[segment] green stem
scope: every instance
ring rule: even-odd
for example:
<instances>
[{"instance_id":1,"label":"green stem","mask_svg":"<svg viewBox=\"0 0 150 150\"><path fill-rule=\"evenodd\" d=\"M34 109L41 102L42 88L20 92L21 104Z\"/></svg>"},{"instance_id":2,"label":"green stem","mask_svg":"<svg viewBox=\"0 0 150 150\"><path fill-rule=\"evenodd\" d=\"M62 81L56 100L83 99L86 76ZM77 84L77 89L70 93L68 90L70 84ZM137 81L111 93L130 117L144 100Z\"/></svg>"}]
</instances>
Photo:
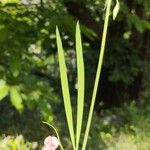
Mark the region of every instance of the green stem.
<instances>
[{"instance_id":1,"label":"green stem","mask_svg":"<svg viewBox=\"0 0 150 150\"><path fill-rule=\"evenodd\" d=\"M110 8L111 4L111 0L107 0L107 4L106 13L104 24L102 39L100 51L98 66L96 75L94 87L93 92L90 108L89 113L87 124L84 137L82 148L82 150L85 150L87 143L87 141L89 133L91 123L94 107L96 96L98 85L100 77L102 64L103 60L104 53L106 40L108 25L109 20Z\"/></svg>"}]
</instances>

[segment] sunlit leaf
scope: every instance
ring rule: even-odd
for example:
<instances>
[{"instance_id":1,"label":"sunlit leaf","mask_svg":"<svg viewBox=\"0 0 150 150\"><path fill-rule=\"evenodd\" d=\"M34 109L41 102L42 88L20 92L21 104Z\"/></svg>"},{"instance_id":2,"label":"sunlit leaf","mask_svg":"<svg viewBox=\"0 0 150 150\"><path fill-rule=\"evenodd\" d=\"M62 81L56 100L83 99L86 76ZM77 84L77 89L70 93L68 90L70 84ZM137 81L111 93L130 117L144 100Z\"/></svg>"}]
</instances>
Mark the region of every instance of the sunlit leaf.
<instances>
[{"instance_id":1,"label":"sunlit leaf","mask_svg":"<svg viewBox=\"0 0 150 150\"><path fill-rule=\"evenodd\" d=\"M15 106L16 109L21 112L23 109L22 96L21 98L20 92L15 88L17 87L11 87L10 90L10 96L12 105Z\"/></svg>"},{"instance_id":2,"label":"sunlit leaf","mask_svg":"<svg viewBox=\"0 0 150 150\"><path fill-rule=\"evenodd\" d=\"M83 114L84 104L84 65L83 56L82 47L81 34L80 32L79 21L76 26L76 47L77 61L77 65L78 87L78 91L77 108L77 119L76 136L76 149L78 149L80 137L82 125Z\"/></svg>"},{"instance_id":3,"label":"sunlit leaf","mask_svg":"<svg viewBox=\"0 0 150 150\"><path fill-rule=\"evenodd\" d=\"M102 39L101 45L99 58L97 70L95 80L93 92L92 97L90 108L89 112L88 119L87 123L84 137L83 141L82 150L85 150L86 148L89 132L91 124L93 112L95 103L96 97L98 86L99 81L101 73L102 63L103 63L103 59L105 48L106 39L108 26L110 11L111 4L111 0L107 0L106 12L104 24Z\"/></svg>"},{"instance_id":4,"label":"sunlit leaf","mask_svg":"<svg viewBox=\"0 0 150 150\"><path fill-rule=\"evenodd\" d=\"M116 0L116 4L113 10L113 20L115 20L119 11L119 6L120 8L118 0Z\"/></svg>"},{"instance_id":5,"label":"sunlit leaf","mask_svg":"<svg viewBox=\"0 0 150 150\"><path fill-rule=\"evenodd\" d=\"M1 100L6 96L8 95L9 90L9 86L5 84L7 83L3 80L0 80L0 100Z\"/></svg>"},{"instance_id":6,"label":"sunlit leaf","mask_svg":"<svg viewBox=\"0 0 150 150\"><path fill-rule=\"evenodd\" d=\"M62 43L59 32L58 28L56 28L56 38L57 42L58 54L59 62L60 70L61 82L63 97L65 109L67 121L70 135L71 140L73 147L74 150L75 150L75 139L74 130L73 123L72 110L70 96L69 88L68 84L67 71L66 67L64 54L63 50Z\"/></svg>"},{"instance_id":7,"label":"sunlit leaf","mask_svg":"<svg viewBox=\"0 0 150 150\"><path fill-rule=\"evenodd\" d=\"M1 0L1 3L4 4L17 3L20 1L18 0Z\"/></svg>"}]
</instances>

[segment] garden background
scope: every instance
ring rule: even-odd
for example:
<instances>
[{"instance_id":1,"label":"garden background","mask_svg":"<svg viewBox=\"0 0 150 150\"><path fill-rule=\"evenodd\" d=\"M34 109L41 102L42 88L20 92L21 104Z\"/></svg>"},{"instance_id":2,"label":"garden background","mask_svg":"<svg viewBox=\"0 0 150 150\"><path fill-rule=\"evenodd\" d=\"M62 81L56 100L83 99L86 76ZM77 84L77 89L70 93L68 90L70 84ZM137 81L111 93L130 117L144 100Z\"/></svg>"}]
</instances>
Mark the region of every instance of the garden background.
<instances>
[{"instance_id":1,"label":"garden background","mask_svg":"<svg viewBox=\"0 0 150 150\"><path fill-rule=\"evenodd\" d=\"M59 69L55 31L56 25L59 27L65 52L71 97L74 115L76 110L77 80L77 72L75 48L75 32L76 22L79 20L81 28L85 69L85 106L83 132L86 125L86 120L91 98L98 61L103 25L105 14L105 0L7 0L0 0L0 150L27 150L40 149L46 136L55 134L53 130L42 123L43 119L56 127L61 137L64 147L68 150L72 149L70 144L61 90ZM150 21L150 0L120 0L120 9L117 18L113 20L111 11L107 37L106 47L100 83L97 94L90 134L88 141L87 150L124 150L128 149L133 150L150 150ZM114 8L116 1L114 0L111 7Z\"/></svg>"}]
</instances>

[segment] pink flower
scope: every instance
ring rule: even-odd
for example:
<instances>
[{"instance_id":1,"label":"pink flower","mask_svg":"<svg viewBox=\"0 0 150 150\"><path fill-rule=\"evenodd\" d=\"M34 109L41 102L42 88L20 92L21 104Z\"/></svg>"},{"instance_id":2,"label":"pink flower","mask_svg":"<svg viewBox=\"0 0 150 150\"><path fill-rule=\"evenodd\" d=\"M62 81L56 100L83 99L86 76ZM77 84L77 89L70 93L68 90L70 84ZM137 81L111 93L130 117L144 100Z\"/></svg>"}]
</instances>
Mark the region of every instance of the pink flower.
<instances>
[{"instance_id":1,"label":"pink flower","mask_svg":"<svg viewBox=\"0 0 150 150\"><path fill-rule=\"evenodd\" d=\"M43 145L42 150L56 150L57 149L59 145L59 141L56 137L52 136L47 136L49 137L45 138L44 143L44 147Z\"/></svg>"}]
</instances>

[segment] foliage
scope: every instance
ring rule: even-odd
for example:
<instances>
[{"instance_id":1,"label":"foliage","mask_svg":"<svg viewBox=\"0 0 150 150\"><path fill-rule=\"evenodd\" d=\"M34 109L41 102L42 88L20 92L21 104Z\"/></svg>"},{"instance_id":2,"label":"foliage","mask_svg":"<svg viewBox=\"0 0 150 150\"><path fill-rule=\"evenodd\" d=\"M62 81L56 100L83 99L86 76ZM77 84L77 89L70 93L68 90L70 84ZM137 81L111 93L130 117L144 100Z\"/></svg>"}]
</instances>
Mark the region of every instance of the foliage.
<instances>
[{"instance_id":1,"label":"foliage","mask_svg":"<svg viewBox=\"0 0 150 150\"><path fill-rule=\"evenodd\" d=\"M51 102L54 103L60 102L60 90L58 87L59 83L58 78L58 65L56 53L55 36L55 26L58 25L63 32L62 37L65 50L67 46L67 55L72 55L72 58L68 59L68 65L70 76L69 78L72 85L71 90L74 94L75 78L75 72L71 72L73 60L76 61L72 53L74 37L74 31L76 19L66 8L65 4L61 1L56 0L52 1L25 1L16 2L18 1L7 1L0 3L0 51L1 49L0 58L0 72L1 78L7 85L15 88L18 92L22 104L21 109L25 106L31 109L37 106L44 116L45 120L53 121ZM133 38L135 30L139 32L143 35L150 27L148 19L149 15L149 1L146 0L142 1L138 0L131 3L131 9L125 1L121 1L119 15L114 24L121 24L122 20L125 27L121 29L115 29L122 34L116 34L110 33L110 36L108 40L111 49L106 51L106 57L104 61L104 67L108 70L108 77L109 81L114 83L121 82L127 86L133 84L135 79L143 70L143 60L141 57L141 48L135 48ZM100 44L97 42L98 34L96 28L93 28L81 20L81 31L83 35L83 41L84 55L90 57L94 64L89 63L85 69L85 72L89 72L89 76L88 80L93 80L94 70L97 63L97 51L94 55L92 54L95 49L92 44L93 41L95 46ZM98 24L102 24L103 20L105 3L102 1L95 0L92 2L87 0L80 1L74 1L83 4L88 8L93 18ZM143 14L139 15L136 8L139 4L143 10ZM110 19L110 30L114 23ZM92 89L92 86L86 86L86 90ZM46 115L48 111L51 116ZM102 28L99 25L98 28Z\"/></svg>"},{"instance_id":2,"label":"foliage","mask_svg":"<svg viewBox=\"0 0 150 150\"><path fill-rule=\"evenodd\" d=\"M77 23L76 28L76 49L77 61L78 83L77 81L78 87L78 93L77 108L77 112L76 133L76 141L75 140L73 122L72 112L72 108L70 99L70 95L69 91L68 82L67 72L64 55L61 38L59 32L57 27L56 29L56 35L58 51L60 71L62 89L66 115L67 119L68 127L72 144L74 150L78 150L79 148L79 144L81 131L83 115L84 101L84 79L85 81L84 72L84 65L83 58L82 45L80 32L79 23ZM83 141L82 150L85 150L86 146L92 118L96 96L98 85L99 80L100 78L101 70L103 59L105 47L105 45L107 33L108 24L110 12L111 0L110 0L106 2L106 14L104 24L104 28L103 33L101 46L99 59L97 71L95 80L93 93L90 107L88 119L84 137ZM114 10L115 14L114 18L115 18L118 12L119 7L117 10ZM118 1L116 5L119 5ZM76 142L76 146L75 143L75 141Z\"/></svg>"},{"instance_id":3,"label":"foliage","mask_svg":"<svg viewBox=\"0 0 150 150\"><path fill-rule=\"evenodd\" d=\"M109 19L111 4L111 0L107 0L109 1L106 1L106 12L104 24L102 38L101 46L100 50L100 54L98 64L95 80L93 92L92 97L89 113L88 118L87 124L85 132L84 140L83 141L83 145L82 149L85 150L86 148L87 141L89 132L92 119L92 115L93 115L94 108L96 97L98 86L98 85L100 78L101 73L104 54L105 50L105 46L108 27ZM116 12L116 14L114 18L114 20L116 16L118 12Z\"/></svg>"},{"instance_id":4,"label":"foliage","mask_svg":"<svg viewBox=\"0 0 150 150\"><path fill-rule=\"evenodd\" d=\"M92 150L93 148L98 149L102 149L107 150L112 148L114 149L117 147L125 148L129 146L137 149L134 150L145 150L149 149L149 141L150 137L149 132L149 125L150 111L149 102L146 102L140 105L138 105L134 102L130 104L126 104L123 108L114 108L107 110L101 110L101 114L94 114L91 130L87 147L87 150ZM5 127L1 126L1 132L7 133L7 134L12 133L10 134L22 133L28 141L38 141L38 146L40 149L40 143L42 143L42 138L40 137L45 137L50 134L55 135L56 134L52 131L48 127L46 131L46 126L39 123L40 119L37 112L33 112L29 113L23 115L20 120L16 119L12 118L12 112L7 111L7 118L1 115L1 119L7 120L12 120L15 122L9 121L7 127L5 122ZM66 150L71 150L72 148L70 141L67 135L68 134L66 125L63 122L63 118L59 118L60 122L58 128L57 128L61 136L61 140L63 145ZM30 115L34 113L34 118L30 119ZM10 128L9 123L13 124L15 126ZM86 127L85 121L82 127ZM83 138L84 134L81 134L81 138ZM8 119L8 114L10 116ZM15 120L18 120L18 124L17 122Z\"/></svg>"},{"instance_id":5,"label":"foliage","mask_svg":"<svg viewBox=\"0 0 150 150\"><path fill-rule=\"evenodd\" d=\"M43 115L45 120L49 122L53 120L52 111L51 107L49 103L50 101L58 103L59 99L57 95L54 91L54 88L47 82L50 78L47 72L51 71L55 68L54 63L55 59L54 56L51 56L45 51L42 48L43 43L45 43L42 38L46 33L42 31L43 25L40 25L41 20L35 16L38 10L40 14L40 8L37 8L34 4L30 7L20 4L14 4L8 5L1 5L0 8L1 13L0 18L1 22L0 31L0 40L1 44L0 48L1 50L0 59L1 57L0 65L1 83L0 87L1 91L1 101L5 97L10 94L10 98L13 105L20 111L22 111L24 106L30 109L34 109L37 106ZM52 70L47 69L51 66L53 66ZM47 76L45 80L42 76ZM17 7L17 9L14 8Z\"/></svg>"},{"instance_id":6,"label":"foliage","mask_svg":"<svg viewBox=\"0 0 150 150\"><path fill-rule=\"evenodd\" d=\"M43 119L49 122L60 120L57 125L60 133L66 137L63 140L67 149L71 149L71 145L67 137L66 126L64 119L65 114L63 108L60 86L57 51L55 39L55 28L57 24L60 30L66 59L66 63L68 71L68 77L73 110L76 114L75 108L77 91L76 90L77 81L76 76L76 59L74 50L75 40L74 34L76 21L79 20L81 29L82 39L83 53L85 60L85 72L86 80L89 84L85 84L85 111L89 108L89 101L92 92L95 74L98 58L99 38L102 34L102 26L105 16L105 6L106 4L104 0L72 0L74 1L61 0L0 0L0 109L0 133L24 134L29 139L34 139L39 140L47 134L43 130L40 123ZM149 21L150 13L150 0L122 0L120 3L120 10L118 16L114 22L111 16L107 41L108 43L106 48L101 80L101 89L98 89L96 105L94 116L95 122L92 126L92 132L90 133L88 147L90 149L101 149L123 145L124 141L129 143L131 147L135 145L142 145L143 149L150 149L148 144L144 144L144 140L146 141L150 138L147 134L149 122L147 118L150 118L147 114L150 113L144 109L148 109L149 93L150 82L149 79L149 35L150 25ZM99 120L99 116L95 114L100 112L100 101L103 100L105 104L109 103L111 107L114 103L118 105L123 105L123 102L133 100L137 101L143 99L140 95L142 91L147 107L137 107L131 106L127 109L128 105L117 116L120 116L127 127L123 126L121 132L118 127L112 128L108 125L103 126ZM117 0L112 1L112 8L115 7ZM115 13L112 10L110 15L115 17ZM84 138L83 133L80 138ZM140 111L143 115L138 114ZM120 110L116 109L116 113ZM25 112L29 115L24 115ZM111 114L115 112L110 111ZM85 128L86 124L82 126ZM107 89L111 89L109 92ZM111 131L111 129L117 132Z\"/></svg>"},{"instance_id":7,"label":"foliage","mask_svg":"<svg viewBox=\"0 0 150 150\"><path fill-rule=\"evenodd\" d=\"M64 101L65 110L66 114L67 122L69 131L72 144L74 150L75 150L75 137L74 132L73 121L72 110L70 96L69 88L68 83L67 70L65 62L64 54L63 50L62 43L59 32L58 28L56 28L57 45L58 47L58 54L60 69L61 82L63 95Z\"/></svg>"},{"instance_id":8,"label":"foliage","mask_svg":"<svg viewBox=\"0 0 150 150\"><path fill-rule=\"evenodd\" d=\"M144 104L142 106L138 106L134 101L133 103L126 105L122 108L115 108L108 110L102 110L101 115L99 116L95 115L93 121L89 138L89 140L87 148L88 150L92 150L93 148L97 149L112 150L126 149L141 150L146 150L150 148L150 144L149 146L150 141L150 137L149 130L150 130L149 123L149 114L150 108ZM142 109L142 108L146 108L147 109Z\"/></svg>"},{"instance_id":9,"label":"foliage","mask_svg":"<svg viewBox=\"0 0 150 150\"><path fill-rule=\"evenodd\" d=\"M22 135L18 135L20 136L12 137L14 136L9 136L1 138L0 139L0 149L3 150L35 150L37 148L37 144L36 142L34 143L26 142L23 137Z\"/></svg>"},{"instance_id":10,"label":"foliage","mask_svg":"<svg viewBox=\"0 0 150 150\"><path fill-rule=\"evenodd\" d=\"M149 142L150 136L149 131L150 129L149 124L148 126L150 119L149 113L150 111L150 107L146 104L142 104L142 106L139 106L133 102L129 105L125 105L124 108L120 109L115 109L114 113L118 119L114 120L107 120L107 118L106 118L102 121L103 123L102 127L103 126L104 127L100 133L100 136L106 147L106 149L111 150L127 149L140 150L146 150L150 148L150 140ZM120 125L120 120L122 122ZM117 127L116 124L120 126ZM126 117L127 115L128 117L128 118Z\"/></svg>"}]
</instances>

